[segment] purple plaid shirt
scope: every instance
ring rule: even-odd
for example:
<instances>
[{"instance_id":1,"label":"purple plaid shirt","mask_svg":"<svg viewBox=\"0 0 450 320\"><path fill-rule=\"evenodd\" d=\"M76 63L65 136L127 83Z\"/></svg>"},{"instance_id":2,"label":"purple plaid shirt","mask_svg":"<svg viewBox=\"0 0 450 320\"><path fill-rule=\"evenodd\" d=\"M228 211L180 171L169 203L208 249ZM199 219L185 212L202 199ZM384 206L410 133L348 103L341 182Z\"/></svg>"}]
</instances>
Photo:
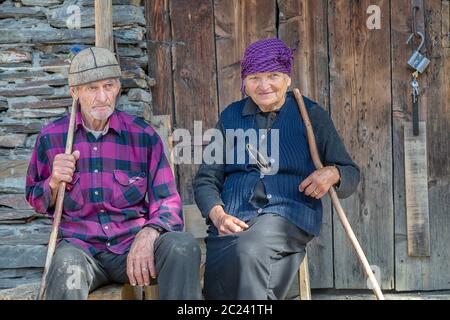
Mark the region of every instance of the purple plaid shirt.
<instances>
[{"instance_id":1,"label":"purple plaid shirt","mask_svg":"<svg viewBox=\"0 0 450 320\"><path fill-rule=\"evenodd\" d=\"M171 169L166 157L161 139L150 125L140 119L117 110L110 116L108 132L97 139L83 128L81 113L77 113L76 117L73 150L80 150L80 158L77 162L72 182L67 185L64 202L64 208L58 238L82 247L86 251L94 255L100 252L108 251L117 254L123 254L128 251L135 236L143 227L155 225L169 231L179 231L183 230L182 205ZM26 183L26 196L29 203L39 212L52 216L55 208L49 208L51 193L49 185L53 160L57 154L64 153L68 127L69 117L66 116L44 127L37 138L28 169Z\"/></svg>"}]
</instances>

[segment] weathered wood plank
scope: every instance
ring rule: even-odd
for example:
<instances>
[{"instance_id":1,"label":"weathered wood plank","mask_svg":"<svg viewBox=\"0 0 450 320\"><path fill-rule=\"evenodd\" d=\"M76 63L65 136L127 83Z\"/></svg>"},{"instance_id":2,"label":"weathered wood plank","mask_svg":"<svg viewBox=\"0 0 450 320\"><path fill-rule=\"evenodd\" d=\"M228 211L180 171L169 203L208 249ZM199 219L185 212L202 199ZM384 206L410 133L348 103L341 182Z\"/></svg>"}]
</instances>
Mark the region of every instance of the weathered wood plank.
<instances>
[{"instance_id":1,"label":"weathered wood plank","mask_svg":"<svg viewBox=\"0 0 450 320\"><path fill-rule=\"evenodd\" d=\"M112 15L113 11L112 6L112 0L95 0L95 46L105 48L114 53L113 30L113 22Z\"/></svg>"},{"instance_id":2,"label":"weathered wood plank","mask_svg":"<svg viewBox=\"0 0 450 320\"><path fill-rule=\"evenodd\" d=\"M301 264L298 272L299 290L299 296L301 300L311 300L311 295L310 278L308 264L308 255L306 251L305 256L305 257Z\"/></svg>"},{"instance_id":3,"label":"weathered wood plank","mask_svg":"<svg viewBox=\"0 0 450 320\"><path fill-rule=\"evenodd\" d=\"M144 288L145 296L145 300L159 300L160 298L160 294L159 285L151 285L149 286L145 286Z\"/></svg>"},{"instance_id":4,"label":"weathered wood plank","mask_svg":"<svg viewBox=\"0 0 450 320\"><path fill-rule=\"evenodd\" d=\"M294 60L292 78L292 88L298 88L305 95L316 101L323 107L328 109L329 103L328 50L327 15L327 0L314 1L302 0L278 0L280 14L279 37L286 42L288 46L292 48L298 46L298 50L294 56Z\"/></svg>"},{"instance_id":5,"label":"weathered wood plank","mask_svg":"<svg viewBox=\"0 0 450 320\"><path fill-rule=\"evenodd\" d=\"M413 126L411 122L404 122L405 178L406 204L407 229L408 245L408 256L422 256L426 257L430 256L430 249L429 210L428 194L427 157L426 134L426 123L421 121L419 125L419 136L413 136Z\"/></svg>"},{"instance_id":6,"label":"weathered wood plank","mask_svg":"<svg viewBox=\"0 0 450 320\"><path fill-rule=\"evenodd\" d=\"M332 118L350 153L361 169L361 179L357 192L341 202L350 223L371 265L377 265L381 271L381 286L385 289L393 288L394 276L392 177L391 104L391 85L390 51L385 49L390 47L389 14L381 14L381 27L383 31L368 29L366 25L366 10L371 5L378 5L383 13L389 12L389 1L328 1L330 76L330 102ZM367 288L366 277L353 249L337 217L333 218L334 237L335 288Z\"/></svg>"},{"instance_id":7,"label":"weathered wood plank","mask_svg":"<svg viewBox=\"0 0 450 320\"><path fill-rule=\"evenodd\" d=\"M317 291L312 293L313 300L376 300L376 299L371 291L366 291L360 292L359 290L356 292L350 292L344 291L335 290L326 292ZM384 294L386 300L450 300L450 291L435 291L433 292L421 292L399 293L395 292L389 293Z\"/></svg>"},{"instance_id":8,"label":"weathered wood plank","mask_svg":"<svg viewBox=\"0 0 450 320\"><path fill-rule=\"evenodd\" d=\"M150 1L145 1L145 9L147 25L147 40L148 64L149 76L155 78L157 84L152 88L153 102L153 110L156 115L173 115L173 91L172 68L172 63L171 52L173 45L179 45L172 42L172 38L169 11L169 0L152 0Z\"/></svg>"},{"instance_id":9,"label":"weathered wood plank","mask_svg":"<svg viewBox=\"0 0 450 320\"><path fill-rule=\"evenodd\" d=\"M298 43L299 47L294 57L292 77L292 88L298 88L305 95L316 101L327 110L329 110L328 48L327 21L327 0L314 1L278 0L279 10L279 37L286 42L289 47L295 47ZM332 219L331 203L328 196L323 199L323 223L320 237L314 239L308 246L308 253L311 288L332 288L334 280L333 272Z\"/></svg>"},{"instance_id":10,"label":"weathered wood plank","mask_svg":"<svg viewBox=\"0 0 450 320\"><path fill-rule=\"evenodd\" d=\"M224 109L232 102L242 99L240 71L240 61L244 53L246 47L251 43L260 39L276 37L276 5L275 0L261 0L257 1L237 0L219 0L214 2L215 30L217 54L217 68L218 72L217 77L219 102L220 110Z\"/></svg>"},{"instance_id":11,"label":"weathered wood plank","mask_svg":"<svg viewBox=\"0 0 450 320\"><path fill-rule=\"evenodd\" d=\"M201 214L200 211L196 205L184 205L183 208L185 224L185 231L191 233L197 239L204 239L207 235L207 226L204 219Z\"/></svg>"},{"instance_id":12,"label":"weathered wood plank","mask_svg":"<svg viewBox=\"0 0 450 320\"><path fill-rule=\"evenodd\" d=\"M392 51L393 79L393 98L394 118L393 143L397 146L394 151L394 194L395 216L395 237L396 291L450 289L450 276L448 272L450 268L450 236L448 229L450 222L449 208L450 204L449 170L450 164L448 155L450 135L450 89L450 50L446 48L437 40L441 38L442 28L442 22L441 0L424 1L417 13L418 19L417 27L427 35L425 46L422 52L432 59L426 71L419 79L422 90L420 101L420 119L426 121L427 125L428 171L428 186L431 254L430 258L408 257L405 194L403 123L412 119L409 81L411 81L411 74L405 69L406 61L412 53L413 46L400 45L408 36L411 29L411 8L409 3L405 5L398 2L391 2L392 28L392 42L400 44L394 46Z\"/></svg>"},{"instance_id":13,"label":"weathered wood plank","mask_svg":"<svg viewBox=\"0 0 450 320\"><path fill-rule=\"evenodd\" d=\"M172 29L172 39L183 44L173 47L173 64L175 111L175 119L176 127L187 129L193 136L194 120L202 121L203 128L212 128L217 121L218 113L216 83L216 72L213 15L213 8L211 0L195 0L187 2L180 0L171 0L170 6ZM198 168L198 165L182 164L178 166L178 175L179 191L184 203L194 203L192 180Z\"/></svg>"},{"instance_id":14,"label":"weathered wood plank","mask_svg":"<svg viewBox=\"0 0 450 320\"><path fill-rule=\"evenodd\" d=\"M90 293L87 300L143 300L143 288L138 286L134 287L128 284L120 284L115 283L103 286Z\"/></svg>"},{"instance_id":15,"label":"weathered wood plank","mask_svg":"<svg viewBox=\"0 0 450 320\"><path fill-rule=\"evenodd\" d=\"M442 24L441 22L442 28L442 35L441 33L443 47L450 48L450 1L446 0L442 0Z\"/></svg>"},{"instance_id":16,"label":"weathered wood plank","mask_svg":"<svg viewBox=\"0 0 450 320\"><path fill-rule=\"evenodd\" d=\"M164 152L171 166L174 176L176 172L175 168L172 149L173 150L172 128L170 115L150 115L148 120L151 124L160 137L164 145Z\"/></svg>"}]
</instances>

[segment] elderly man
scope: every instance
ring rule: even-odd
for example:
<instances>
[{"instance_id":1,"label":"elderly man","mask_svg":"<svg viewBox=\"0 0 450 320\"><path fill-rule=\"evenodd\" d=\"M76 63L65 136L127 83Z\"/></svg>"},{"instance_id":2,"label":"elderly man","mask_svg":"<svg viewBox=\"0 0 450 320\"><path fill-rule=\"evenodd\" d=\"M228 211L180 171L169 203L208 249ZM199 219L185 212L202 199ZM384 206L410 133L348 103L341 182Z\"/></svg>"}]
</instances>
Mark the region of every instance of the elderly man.
<instances>
[{"instance_id":1,"label":"elderly man","mask_svg":"<svg viewBox=\"0 0 450 320\"><path fill-rule=\"evenodd\" d=\"M194 238L183 231L182 206L171 169L163 151L163 143L155 131L144 121L115 109L116 99L120 92L120 82L121 70L113 53L103 48L91 47L80 52L74 57L69 70L69 84L72 97L78 100L80 108L76 116L73 151L71 155L64 154L69 118L66 116L44 127L39 134L30 162L26 183L26 194L28 202L39 212L52 216L59 183L63 181L67 183L63 212L55 255L48 274L46 299L86 299L90 291L111 282L147 285L158 279L161 299L201 299L199 276L200 250Z\"/></svg>"},{"instance_id":2,"label":"elderly man","mask_svg":"<svg viewBox=\"0 0 450 320\"><path fill-rule=\"evenodd\" d=\"M305 103L315 132L319 153L325 167L316 171L309 153L305 126L302 121L295 98L287 89L291 83L291 66L294 50L288 48L280 39L268 39L255 42L247 48L241 64L242 90L248 97L229 105L220 115L216 128L221 131L226 142L223 163L202 164L194 181L195 199L208 224L207 250L204 293L206 299L284 299L304 256L306 244L315 236L319 236L322 220L322 210L321 199L333 185L341 199L350 196L355 190L359 182L359 169L349 156L327 112L316 103L306 98ZM255 130L260 145L278 135L279 143L270 144L271 158L255 146L239 149L237 139L230 140L227 132L239 129L246 131ZM231 151L233 155L245 152L242 163L230 162L227 156ZM266 170L271 167L276 167L276 171Z\"/></svg>"}]
</instances>

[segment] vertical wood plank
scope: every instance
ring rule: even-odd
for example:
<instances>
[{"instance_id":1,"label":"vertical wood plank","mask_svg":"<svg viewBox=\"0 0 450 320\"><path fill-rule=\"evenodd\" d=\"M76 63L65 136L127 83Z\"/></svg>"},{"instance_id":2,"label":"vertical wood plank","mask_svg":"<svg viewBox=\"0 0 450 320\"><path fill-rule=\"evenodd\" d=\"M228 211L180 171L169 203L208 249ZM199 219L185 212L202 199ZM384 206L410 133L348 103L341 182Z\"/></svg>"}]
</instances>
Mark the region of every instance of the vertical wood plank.
<instances>
[{"instance_id":1,"label":"vertical wood plank","mask_svg":"<svg viewBox=\"0 0 450 320\"><path fill-rule=\"evenodd\" d=\"M151 0L144 1L147 25L147 47L149 70L149 76L156 80L156 85L151 88L153 99L152 103L153 107L153 113L157 115L173 115L173 89L171 51L173 43L172 42L169 6L169 0Z\"/></svg>"},{"instance_id":2,"label":"vertical wood plank","mask_svg":"<svg viewBox=\"0 0 450 320\"><path fill-rule=\"evenodd\" d=\"M278 0L279 8L279 38L285 41L289 47L294 47L298 44L299 47L294 59L292 79L292 88L298 88L305 95L310 97L325 108L328 108L329 92L328 59L327 0L312 1L304 0Z\"/></svg>"},{"instance_id":3,"label":"vertical wood plank","mask_svg":"<svg viewBox=\"0 0 450 320\"><path fill-rule=\"evenodd\" d=\"M299 294L300 300L311 300L311 295L310 276L308 264L308 250L306 250L304 259L303 260L298 271L299 290Z\"/></svg>"},{"instance_id":4,"label":"vertical wood plank","mask_svg":"<svg viewBox=\"0 0 450 320\"><path fill-rule=\"evenodd\" d=\"M450 48L450 1L446 0L442 0L442 15L441 13L442 19L442 23L441 21L442 29L442 36L441 34L442 39L442 43L443 47L448 48Z\"/></svg>"},{"instance_id":5,"label":"vertical wood plank","mask_svg":"<svg viewBox=\"0 0 450 320\"><path fill-rule=\"evenodd\" d=\"M219 105L221 111L227 107L230 103L242 99L241 89L240 66L240 61L244 53L246 47L251 43L257 40L267 38L271 38L276 36L276 5L275 0L260 0L256 1L240 0L214 0L215 28L217 55L218 85Z\"/></svg>"},{"instance_id":6,"label":"vertical wood plank","mask_svg":"<svg viewBox=\"0 0 450 320\"><path fill-rule=\"evenodd\" d=\"M173 71L176 126L190 131L194 141L193 133L194 121L202 121L203 128L213 128L217 120L218 116L216 74L215 51L214 38L213 5L211 0L195 0L189 1L171 0L170 5L172 32L172 36L180 45L173 46ZM184 203L194 203L192 180L198 169L198 165L183 165L178 166L179 188ZM193 146L199 148L202 146Z\"/></svg>"},{"instance_id":7,"label":"vertical wood plank","mask_svg":"<svg viewBox=\"0 0 450 320\"><path fill-rule=\"evenodd\" d=\"M303 94L318 102L325 109L329 110L329 88L328 65L328 41L327 18L327 0L316 1L302 0L278 0L279 12L279 37L290 47L299 46L294 58L292 78L292 88L299 88ZM334 286L333 279L332 213L330 197L324 197L323 202L323 223L320 237L314 239L308 246L309 268L312 288L330 288Z\"/></svg>"},{"instance_id":8,"label":"vertical wood plank","mask_svg":"<svg viewBox=\"0 0 450 320\"><path fill-rule=\"evenodd\" d=\"M154 115L148 119L146 119L151 125L155 130L160 137L163 143L164 147L164 152L169 162L173 173L175 177L175 173L176 174L173 155L173 141L172 134L171 115Z\"/></svg>"},{"instance_id":9,"label":"vertical wood plank","mask_svg":"<svg viewBox=\"0 0 450 320\"><path fill-rule=\"evenodd\" d=\"M450 235L449 231L450 221L450 118L450 48L444 48L445 43L440 43L442 28L442 10L445 10L445 4L438 0L429 0L424 1L426 45L426 52L432 61L426 72L426 78L424 86L426 96L425 105L427 127L428 167L430 211L430 216L433 220L430 225L431 245L432 243L431 259L426 259L426 266L422 266L426 286L424 290L450 289L450 245Z\"/></svg>"},{"instance_id":10,"label":"vertical wood plank","mask_svg":"<svg viewBox=\"0 0 450 320\"><path fill-rule=\"evenodd\" d=\"M404 130L405 188L407 225L408 253L409 256L430 256L430 244L429 213L427 163L426 126L425 121L419 121L419 135L414 137L413 130L413 126L411 122L404 122Z\"/></svg>"},{"instance_id":11,"label":"vertical wood plank","mask_svg":"<svg viewBox=\"0 0 450 320\"><path fill-rule=\"evenodd\" d=\"M105 48L114 53L113 36L113 22L112 15L113 13L112 0L96 0L95 3L95 46Z\"/></svg>"},{"instance_id":12,"label":"vertical wood plank","mask_svg":"<svg viewBox=\"0 0 450 320\"><path fill-rule=\"evenodd\" d=\"M392 173L391 107L391 86L390 46L389 1L384 0L372 1L365 0L357 1L328 1L330 76L330 106L332 117L338 131L342 137L349 152L361 169L361 180L356 194L342 201L343 206L349 221L371 265L379 267L381 272L381 286L385 289L393 289L394 279ZM334 254L335 288L350 288L367 289L367 282L362 268L347 237L339 221L336 217L333 221L334 235ZM369 30L365 22L369 16L366 12L369 5L378 5L381 10L381 30Z\"/></svg>"},{"instance_id":13,"label":"vertical wood plank","mask_svg":"<svg viewBox=\"0 0 450 320\"><path fill-rule=\"evenodd\" d=\"M412 52L412 47L405 44L406 39L411 34L412 19L411 6L410 2L403 4L397 1L391 2L391 40L393 45L392 50L392 97L393 119L393 143L396 147L393 151L394 177L394 194L395 230L395 250L396 282L395 286L396 290L402 290L422 287L421 275L421 262L425 258L419 258L409 259L407 251L407 237L406 214L405 199L404 148L403 123L406 121L412 121L411 104L411 94L409 83L411 80L411 74L406 63ZM423 5L417 16L420 18L417 25L418 30L423 30Z\"/></svg>"},{"instance_id":14,"label":"vertical wood plank","mask_svg":"<svg viewBox=\"0 0 450 320\"><path fill-rule=\"evenodd\" d=\"M395 217L395 239L396 291L450 289L450 276L448 272L450 268L450 236L448 229L450 218L448 211L450 204L449 188L450 170L450 162L448 154L450 135L450 96L449 92L450 84L450 60L449 49L444 48L441 42L442 24L442 9L446 6L440 0L424 1L418 13L418 29L425 31L426 43L423 53L431 59L431 63L419 80L422 89L420 101L420 119L427 122L428 174L428 185L430 229L431 257L408 257L405 198L404 153L403 126L404 122L412 119L409 81L411 81L411 75L406 63L414 47L403 44L411 31L411 7L395 1L391 1L392 30L393 102L393 142L396 147L394 151L394 195Z\"/></svg>"}]
</instances>

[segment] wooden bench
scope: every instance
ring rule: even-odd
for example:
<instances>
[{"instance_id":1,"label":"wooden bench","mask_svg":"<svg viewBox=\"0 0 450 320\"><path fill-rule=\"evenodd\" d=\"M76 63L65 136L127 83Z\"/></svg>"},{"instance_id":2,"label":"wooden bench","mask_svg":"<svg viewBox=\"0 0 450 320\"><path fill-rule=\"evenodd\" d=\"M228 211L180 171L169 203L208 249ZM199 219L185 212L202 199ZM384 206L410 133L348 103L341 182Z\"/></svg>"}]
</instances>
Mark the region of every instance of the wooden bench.
<instances>
[{"instance_id":1,"label":"wooden bench","mask_svg":"<svg viewBox=\"0 0 450 320\"><path fill-rule=\"evenodd\" d=\"M195 238L200 242L202 250L202 257L200 275L201 273L201 280L203 280L205 262L206 250L204 240L208 234L206 232L207 228L205 221L196 205L184 205L183 208L185 223L185 231L192 233ZM307 257L306 254L304 259L298 270L299 292L299 296L301 300L310 300L311 298ZM145 288L145 293L144 297L149 300L160 299L158 294L159 290L153 287L158 287L154 285L149 288Z\"/></svg>"},{"instance_id":2,"label":"wooden bench","mask_svg":"<svg viewBox=\"0 0 450 320\"><path fill-rule=\"evenodd\" d=\"M143 287L133 287L130 285L110 284L112 285L105 286L96 290L89 295L89 300L159 300L159 287L157 284ZM183 208L185 224L185 231L191 233L199 241L202 252L201 268L199 269L201 281L203 281L206 251L204 240L207 234L206 232L207 228L204 219L196 205L184 205ZM307 257L306 255L298 270L299 292L299 296L301 300L310 300L311 298L309 278L309 274Z\"/></svg>"},{"instance_id":3,"label":"wooden bench","mask_svg":"<svg viewBox=\"0 0 450 320\"><path fill-rule=\"evenodd\" d=\"M133 287L129 285L123 285L113 284L98 289L91 293L88 299L97 300L121 300L138 299L155 300L159 299L159 285L154 285L139 287ZM204 240L208 234L206 233L207 227L205 221L196 205L184 205L183 208L185 227L184 231L189 232L198 240L202 251L202 256L201 267L199 271L201 280L203 283L204 267L206 253L206 249ZM164 144L164 149L172 168L172 171L175 172L172 149L173 149L171 121L169 115L152 116L149 122L158 133ZM300 300L310 300L311 298L307 253L298 270L299 296Z\"/></svg>"}]
</instances>

